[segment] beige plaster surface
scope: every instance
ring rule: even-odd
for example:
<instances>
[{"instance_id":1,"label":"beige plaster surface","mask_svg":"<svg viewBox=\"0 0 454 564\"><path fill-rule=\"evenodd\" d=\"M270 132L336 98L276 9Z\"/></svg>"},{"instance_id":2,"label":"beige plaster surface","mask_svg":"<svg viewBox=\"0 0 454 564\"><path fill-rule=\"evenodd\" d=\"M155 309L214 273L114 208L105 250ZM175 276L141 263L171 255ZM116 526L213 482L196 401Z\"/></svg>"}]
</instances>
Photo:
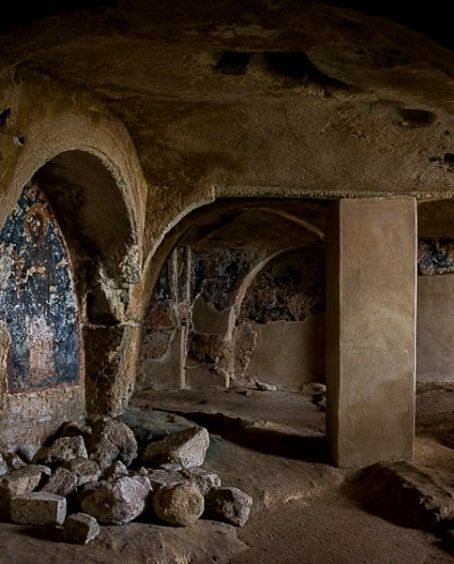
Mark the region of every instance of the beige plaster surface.
<instances>
[{"instance_id":1,"label":"beige plaster surface","mask_svg":"<svg viewBox=\"0 0 454 564\"><path fill-rule=\"evenodd\" d=\"M363 466L381 460L412 459L414 434L415 398L416 277L416 201L409 198L393 200L342 200L333 204L328 220L327 319L328 334L327 339L327 435L334 461L340 466Z\"/></svg>"}]
</instances>

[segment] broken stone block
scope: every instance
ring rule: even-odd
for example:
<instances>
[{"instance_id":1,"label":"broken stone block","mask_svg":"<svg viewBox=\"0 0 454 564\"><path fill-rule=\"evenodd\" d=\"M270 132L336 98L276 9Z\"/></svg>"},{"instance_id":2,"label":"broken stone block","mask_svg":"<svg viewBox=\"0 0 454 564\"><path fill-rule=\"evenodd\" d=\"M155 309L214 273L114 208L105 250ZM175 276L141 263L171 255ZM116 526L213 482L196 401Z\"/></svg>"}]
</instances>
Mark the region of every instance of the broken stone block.
<instances>
[{"instance_id":1,"label":"broken stone block","mask_svg":"<svg viewBox=\"0 0 454 564\"><path fill-rule=\"evenodd\" d=\"M61 496L46 492L33 492L13 497L10 504L11 519L14 523L36 525L61 525L65 521L66 515L66 499Z\"/></svg>"},{"instance_id":2,"label":"broken stone block","mask_svg":"<svg viewBox=\"0 0 454 564\"><path fill-rule=\"evenodd\" d=\"M151 486L154 491L163 487L167 487L188 482L179 472L173 471L167 471L163 469L159 469L155 470L151 470L147 475L147 476L150 481Z\"/></svg>"},{"instance_id":3,"label":"broken stone block","mask_svg":"<svg viewBox=\"0 0 454 564\"><path fill-rule=\"evenodd\" d=\"M51 470L47 466L39 465L29 465L5 475L0 480L0 499L9 498L27 493L32 491L39 486L39 485L44 475L51 476Z\"/></svg>"},{"instance_id":4,"label":"broken stone block","mask_svg":"<svg viewBox=\"0 0 454 564\"><path fill-rule=\"evenodd\" d=\"M260 391L276 391L277 387L273 384L268 383L257 379L254 380L254 381L256 389Z\"/></svg>"},{"instance_id":5,"label":"broken stone block","mask_svg":"<svg viewBox=\"0 0 454 564\"><path fill-rule=\"evenodd\" d=\"M420 528L433 532L449 526L454 521L454 490L451 485L450 479L443 474L431 469L420 467L415 464L407 462L395 462L393 463L377 463L363 470L355 482L356 492L364 503L389 518L394 519L406 526Z\"/></svg>"},{"instance_id":6,"label":"broken stone block","mask_svg":"<svg viewBox=\"0 0 454 564\"><path fill-rule=\"evenodd\" d=\"M83 513L79 513L68 516L64 524L64 537L69 542L77 544L86 544L98 536L100 532L100 526L93 516Z\"/></svg>"},{"instance_id":7,"label":"broken stone block","mask_svg":"<svg viewBox=\"0 0 454 564\"><path fill-rule=\"evenodd\" d=\"M82 436L78 435L79 436L63 437L57 438L52 444L51 446L41 448L35 456L33 461L51 465L58 465L77 457L81 457L88 458L88 454L86 449L84 440Z\"/></svg>"},{"instance_id":8,"label":"broken stone block","mask_svg":"<svg viewBox=\"0 0 454 564\"><path fill-rule=\"evenodd\" d=\"M123 476L110 483L104 483L89 493L81 502L81 506L83 511L94 517L103 523L110 524L124 524L136 518L144 511L147 498L151 490L150 482L145 476L135 476L133 477Z\"/></svg>"},{"instance_id":9,"label":"broken stone block","mask_svg":"<svg viewBox=\"0 0 454 564\"><path fill-rule=\"evenodd\" d=\"M7 462L3 456L3 455L0 454L0 476L2 476L8 472L9 471L9 467Z\"/></svg>"},{"instance_id":10,"label":"broken stone block","mask_svg":"<svg viewBox=\"0 0 454 564\"><path fill-rule=\"evenodd\" d=\"M204 510L204 498L197 486L192 483L186 483L159 489L152 497L154 511L161 521L174 525L189 526L195 523L201 516Z\"/></svg>"},{"instance_id":11,"label":"broken stone block","mask_svg":"<svg viewBox=\"0 0 454 564\"><path fill-rule=\"evenodd\" d=\"M144 450L142 454L142 463L146 466L158 466L162 464L173 463L178 464L187 469L197 467L203 464L209 444L209 435L207 429L200 427L194 427L167 436L163 440L149 444Z\"/></svg>"},{"instance_id":12,"label":"broken stone block","mask_svg":"<svg viewBox=\"0 0 454 564\"><path fill-rule=\"evenodd\" d=\"M253 501L252 497L237 488L229 487L215 487L210 490L205 499L206 515L211 518L225 521L236 526L243 527L247 522Z\"/></svg>"},{"instance_id":13,"label":"broken stone block","mask_svg":"<svg viewBox=\"0 0 454 564\"><path fill-rule=\"evenodd\" d=\"M94 461L87 458L78 457L62 464L62 467L76 474L77 478L77 486L79 487L92 482L96 482L99 478L101 474L101 471L98 464Z\"/></svg>"},{"instance_id":14,"label":"broken stone block","mask_svg":"<svg viewBox=\"0 0 454 564\"><path fill-rule=\"evenodd\" d=\"M69 470L59 466L41 491L56 494L65 497L69 495L75 491L77 487L77 475Z\"/></svg>"},{"instance_id":15,"label":"broken stone block","mask_svg":"<svg viewBox=\"0 0 454 564\"><path fill-rule=\"evenodd\" d=\"M200 491L201 491L202 495L206 496L212 487L221 487L221 481L217 474L203 469L204 468L196 468L189 470L183 470L181 473L182 476L188 480L196 484Z\"/></svg>"},{"instance_id":16,"label":"broken stone block","mask_svg":"<svg viewBox=\"0 0 454 564\"><path fill-rule=\"evenodd\" d=\"M105 470L103 474L103 480L111 480L117 478L121 476L128 476L129 474L128 469L121 461L117 460L108 467Z\"/></svg>"},{"instance_id":17,"label":"broken stone block","mask_svg":"<svg viewBox=\"0 0 454 564\"><path fill-rule=\"evenodd\" d=\"M92 427L93 431L92 435L87 441L90 458L98 463L101 469L105 469L118 459L128 467L137 456L137 442L133 432L125 423L109 418L102 418L94 423Z\"/></svg>"}]
</instances>

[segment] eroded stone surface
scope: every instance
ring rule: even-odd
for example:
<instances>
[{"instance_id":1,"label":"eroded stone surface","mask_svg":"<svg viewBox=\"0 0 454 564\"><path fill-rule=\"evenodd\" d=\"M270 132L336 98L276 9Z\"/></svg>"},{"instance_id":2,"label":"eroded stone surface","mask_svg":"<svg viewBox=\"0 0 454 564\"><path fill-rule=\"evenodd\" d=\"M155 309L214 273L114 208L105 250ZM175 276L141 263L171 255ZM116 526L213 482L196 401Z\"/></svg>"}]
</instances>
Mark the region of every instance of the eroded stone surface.
<instances>
[{"instance_id":1,"label":"eroded stone surface","mask_svg":"<svg viewBox=\"0 0 454 564\"><path fill-rule=\"evenodd\" d=\"M159 519L165 522L173 525L188 526L193 525L201 516L204 510L204 498L197 486L191 483L186 483L159 489L153 496L152 500L154 510Z\"/></svg>"},{"instance_id":2,"label":"eroded stone surface","mask_svg":"<svg viewBox=\"0 0 454 564\"><path fill-rule=\"evenodd\" d=\"M194 468L202 465L209 445L209 435L206 429L199 427L195 427L180 432L169 435L161 441L149 444L142 453L141 460L144 465L157 466L164 463L176 463L185 468Z\"/></svg>"},{"instance_id":3,"label":"eroded stone surface","mask_svg":"<svg viewBox=\"0 0 454 564\"><path fill-rule=\"evenodd\" d=\"M100 531L100 527L95 518L90 515L82 513L77 513L67 517L64 524L64 537L69 542L77 544L86 544L98 536Z\"/></svg>"},{"instance_id":4,"label":"eroded stone surface","mask_svg":"<svg viewBox=\"0 0 454 564\"><path fill-rule=\"evenodd\" d=\"M208 471L202 468L194 468L190 470L183 470L181 473L185 478L195 483L203 495L206 496L212 487L221 487L221 481L218 475L213 472Z\"/></svg>"},{"instance_id":5,"label":"eroded stone surface","mask_svg":"<svg viewBox=\"0 0 454 564\"><path fill-rule=\"evenodd\" d=\"M27 494L17 496L12 498L10 504L11 520L16 523L36 525L62 525L66 517L66 499L61 496L46 492L32 492Z\"/></svg>"},{"instance_id":6,"label":"eroded stone surface","mask_svg":"<svg viewBox=\"0 0 454 564\"><path fill-rule=\"evenodd\" d=\"M210 490L205 499L206 509L206 516L225 521L239 527L244 527L249 517L250 510L253 503L253 498L237 488L229 487L215 487Z\"/></svg>"},{"instance_id":7,"label":"eroded stone surface","mask_svg":"<svg viewBox=\"0 0 454 564\"><path fill-rule=\"evenodd\" d=\"M81 502L81 506L84 511L97 519L102 523L109 524L124 524L136 518L144 511L146 500L151 490L150 483L146 477L140 476L134 477L121 477L111 483L104 484L95 489L86 496Z\"/></svg>"}]
</instances>

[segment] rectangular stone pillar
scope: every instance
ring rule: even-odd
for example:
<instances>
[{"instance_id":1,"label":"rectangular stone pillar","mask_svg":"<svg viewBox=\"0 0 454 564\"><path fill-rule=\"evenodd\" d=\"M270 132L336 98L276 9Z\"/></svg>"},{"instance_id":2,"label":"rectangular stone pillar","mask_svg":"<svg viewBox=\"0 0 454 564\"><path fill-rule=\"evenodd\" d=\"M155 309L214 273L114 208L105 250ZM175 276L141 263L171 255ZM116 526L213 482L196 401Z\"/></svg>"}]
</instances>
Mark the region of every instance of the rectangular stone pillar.
<instances>
[{"instance_id":1,"label":"rectangular stone pillar","mask_svg":"<svg viewBox=\"0 0 454 564\"><path fill-rule=\"evenodd\" d=\"M382 460L411 460L413 452L415 406L416 269L417 243L416 218L416 201L411 198L391 199L343 200L332 203L327 219L327 438L334 461L340 467L360 467Z\"/></svg>"}]
</instances>

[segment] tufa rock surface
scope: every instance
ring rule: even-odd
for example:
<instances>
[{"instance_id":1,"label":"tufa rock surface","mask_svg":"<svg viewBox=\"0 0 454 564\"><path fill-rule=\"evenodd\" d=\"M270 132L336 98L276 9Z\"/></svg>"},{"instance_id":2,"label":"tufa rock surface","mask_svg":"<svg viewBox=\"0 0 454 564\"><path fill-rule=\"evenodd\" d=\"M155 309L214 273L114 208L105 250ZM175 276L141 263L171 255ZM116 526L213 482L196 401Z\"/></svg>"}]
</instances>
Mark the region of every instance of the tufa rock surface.
<instances>
[{"instance_id":1,"label":"tufa rock surface","mask_svg":"<svg viewBox=\"0 0 454 564\"><path fill-rule=\"evenodd\" d=\"M142 463L146 466L158 466L162 464L178 464L187 469L201 466L203 464L209 444L209 435L207 430L202 427L195 427L169 435L159 442L151 443L144 449L141 459Z\"/></svg>"},{"instance_id":2,"label":"tufa rock surface","mask_svg":"<svg viewBox=\"0 0 454 564\"><path fill-rule=\"evenodd\" d=\"M39 465L30 465L14 471L2 477L0 481L0 499L9 498L27 493L32 491L38 487L44 475L51 476L51 470L47 466Z\"/></svg>"},{"instance_id":3,"label":"tufa rock surface","mask_svg":"<svg viewBox=\"0 0 454 564\"><path fill-rule=\"evenodd\" d=\"M83 513L79 513L68 516L64 524L64 538L69 542L76 544L86 544L98 536L100 532L100 527L95 518L90 515Z\"/></svg>"},{"instance_id":4,"label":"tufa rock surface","mask_svg":"<svg viewBox=\"0 0 454 564\"><path fill-rule=\"evenodd\" d=\"M206 515L211 518L222 520L239 527L243 527L246 523L249 517L250 510L254 499L239 489L232 487L214 487L209 492L205 499L206 509Z\"/></svg>"},{"instance_id":5,"label":"tufa rock surface","mask_svg":"<svg viewBox=\"0 0 454 564\"><path fill-rule=\"evenodd\" d=\"M150 482L146 477L142 476L131 477L123 476L110 483L106 483L95 489L84 498L81 502L81 506L84 511L97 519L102 523L109 524L122 524L127 523L137 517L144 511L147 498L151 490Z\"/></svg>"},{"instance_id":6,"label":"tufa rock surface","mask_svg":"<svg viewBox=\"0 0 454 564\"><path fill-rule=\"evenodd\" d=\"M11 513L11 520L15 523L37 525L62 525L66 517L66 499L61 496L46 492L32 492L24 495L17 496L11 499L10 509Z\"/></svg>"},{"instance_id":7,"label":"tufa rock surface","mask_svg":"<svg viewBox=\"0 0 454 564\"><path fill-rule=\"evenodd\" d=\"M186 483L159 489L153 496L152 500L154 510L158 518L162 521L173 525L186 526L192 525L202 516L204 509L204 498L197 486L192 483Z\"/></svg>"}]
</instances>

